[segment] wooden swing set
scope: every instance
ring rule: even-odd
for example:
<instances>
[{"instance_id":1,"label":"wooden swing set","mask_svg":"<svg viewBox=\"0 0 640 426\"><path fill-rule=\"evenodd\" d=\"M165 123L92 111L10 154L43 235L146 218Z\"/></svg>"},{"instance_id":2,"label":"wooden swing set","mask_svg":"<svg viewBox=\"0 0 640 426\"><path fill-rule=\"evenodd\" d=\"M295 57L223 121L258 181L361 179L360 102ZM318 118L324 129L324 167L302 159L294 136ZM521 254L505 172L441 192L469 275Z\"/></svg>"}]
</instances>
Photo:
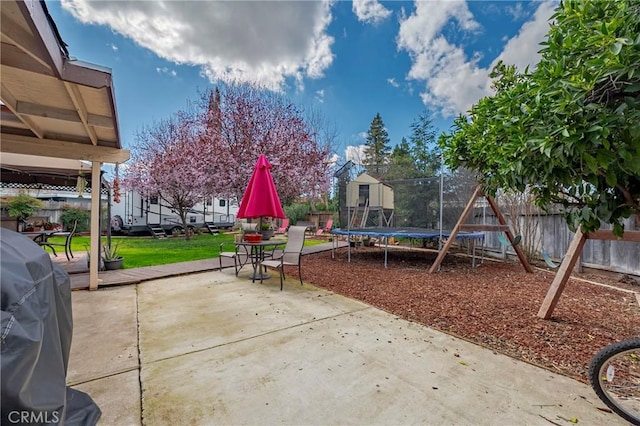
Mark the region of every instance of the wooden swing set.
<instances>
[{"instance_id":1,"label":"wooden swing set","mask_svg":"<svg viewBox=\"0 0 640 426\"><path fill-rule=\"evenodd\" d=\"M494 198L485 194L478 184L476 187L444 246L440 251L435 261L429 270L429 274L437 271L441 263L454 241L457 234L462 231L505 232L509 244L513 247L521 264L527 272L532 273L533 269L527 260L518 243L521 242L512 233ZM609 240L629 242L640 242L640 231L625 231L622 238L615 236L611 230L600 230L585 234L578 229L563 259L538 313L538 317L545 319L550 319L567 282L582 252L587 239L600 240ZM464 224L468 217L478 197L485 197L500 224L497 225L475 224Z\"/></svg>"},{"instance_id":2,"label":"wooden swing set","mask_svg":"<svg viewBox=\"0 0 640 426\"><path fill-rule=\"evenodd\" d=\"M528 273L532 273L533 269L527 260L519 245L519 240L513 234L498 206L494 198L484 193L479 185L476 187L444 246L440 251L435 261L429 270L429 274L437 271L441 263L454 241L457 234L462 231L504 232L510 245L512 245L520 262ZM464 223L471 212L478 197L485 197L496 217L499 223L498 225L482 224L466 224Z\"/></svg>"}]
</instances>

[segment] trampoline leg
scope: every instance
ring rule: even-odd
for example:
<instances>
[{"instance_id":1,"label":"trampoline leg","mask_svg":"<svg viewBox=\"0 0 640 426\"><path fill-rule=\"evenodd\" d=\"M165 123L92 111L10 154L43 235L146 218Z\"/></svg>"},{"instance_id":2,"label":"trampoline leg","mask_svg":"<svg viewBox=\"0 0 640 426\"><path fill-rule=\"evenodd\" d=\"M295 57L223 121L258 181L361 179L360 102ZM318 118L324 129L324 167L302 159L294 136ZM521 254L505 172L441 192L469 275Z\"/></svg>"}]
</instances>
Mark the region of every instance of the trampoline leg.
<instances>
[{"instance_id":1,"label":"trampoline leg","mask_svg":"<svg viewBox=\"0 0 640 426\"><path fill-rule=\"evenodd\" d=\"M385 270L387 267L387 260L388 242L388 236L383 238L385 238L385 260L384 264Z\"/></svg>"},{"instance_id":2,"label":"trampoline leg","mask_svg":"<svg viewBox=\"0 0 640 426\"><path fill-rule=\"evenodd\" d=\"M476 242L475 239L471 239L472 243L472 269L475 269L476 264L475 263L476 246Z\"/></svg>"}]
</instances>

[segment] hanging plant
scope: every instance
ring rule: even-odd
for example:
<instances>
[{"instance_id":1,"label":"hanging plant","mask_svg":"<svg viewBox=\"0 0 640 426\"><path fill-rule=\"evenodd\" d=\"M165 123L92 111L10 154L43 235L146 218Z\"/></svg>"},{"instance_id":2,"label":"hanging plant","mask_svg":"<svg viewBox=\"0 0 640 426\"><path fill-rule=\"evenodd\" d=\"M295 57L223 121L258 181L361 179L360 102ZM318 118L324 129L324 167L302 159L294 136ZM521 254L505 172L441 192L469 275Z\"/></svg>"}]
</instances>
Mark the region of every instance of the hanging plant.
<instances>
[{"instance_id":1,"label":"hanging plant","mask_svg":"<svg viewBox=\"0 0 640 426\"><path fill-rule=\"evenodd\" d=\"M119 175L118 164L116 164L115 169L115 176L112 187L113 198L113 202L116 203L120 203L120 188Z\"/></svg>"},{"instance_id":2,"label":"hanging plant","mask_svg":"<svg viewBox=\"0 0 640 426\"><path fill-rule=\"evenodd\" d=\"M85 177L84 179L84 174L81 170L78 175L76 187L76 189L79 194L78 198L83 198L83 194L85 190L87 183Z\"/></svg>"}]
</instances>

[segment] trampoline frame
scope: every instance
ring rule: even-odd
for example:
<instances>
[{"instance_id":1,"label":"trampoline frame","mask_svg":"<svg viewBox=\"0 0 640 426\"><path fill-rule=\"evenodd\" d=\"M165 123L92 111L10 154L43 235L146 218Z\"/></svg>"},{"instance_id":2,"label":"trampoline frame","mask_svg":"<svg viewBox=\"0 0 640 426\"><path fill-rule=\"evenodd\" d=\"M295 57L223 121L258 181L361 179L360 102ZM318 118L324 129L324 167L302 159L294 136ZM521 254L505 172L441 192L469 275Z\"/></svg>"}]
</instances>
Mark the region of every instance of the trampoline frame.
<instances>
[{"instance_id":1,"label":"trampoline frame","mask_svg":"<svg viewBox=\"0 0 640 426\"><path fill-rule=\"evenodd\" d=\"M382 238L384 242L384 267L387 268L388 260L388 239L391 237L425 239L436 239L449 238L453 231L446 231L439 229L434 229L407 227L368 227L366 228L345 229L337 228L331 230L331 234L338 236L347 236L347 255L349 264L351 257L351 236L365 236ZM460 240L467 239L473 239L473 267L475 267L475 246L476 240L484 240L485 233L481 232L458 232L455 237ZM335 237L332 242L332 258L335 258L335 250L338 246L338 242Z\"/></svg>"}]
</instances>

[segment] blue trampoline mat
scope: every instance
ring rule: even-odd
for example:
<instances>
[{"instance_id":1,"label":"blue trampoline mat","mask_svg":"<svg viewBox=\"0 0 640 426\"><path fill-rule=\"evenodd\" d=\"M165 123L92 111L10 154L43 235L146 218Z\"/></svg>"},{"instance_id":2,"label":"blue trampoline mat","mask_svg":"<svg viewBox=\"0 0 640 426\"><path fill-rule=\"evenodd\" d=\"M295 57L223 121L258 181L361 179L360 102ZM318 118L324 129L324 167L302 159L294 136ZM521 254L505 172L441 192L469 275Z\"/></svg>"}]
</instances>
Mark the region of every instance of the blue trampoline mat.
<instances>
[{"instance_id":1,"label":"blue trampoline mat","mask_svg":"<svg viewBox=\"0 0 640 426\"><path fill-rule=\"evenodd\" d=\"M337 235L363 235L377 237L401 237L408 238L431 239L442 237L447 238L451 235L451 231L447 230L441 231L437 229L418 228L408 227L368 227L364 228L344 229L339 228L332 229L330 233ZM483 238L485 233L479 232L458 232L455 238L462 239Z\"/></svg>"}]
</instances>

